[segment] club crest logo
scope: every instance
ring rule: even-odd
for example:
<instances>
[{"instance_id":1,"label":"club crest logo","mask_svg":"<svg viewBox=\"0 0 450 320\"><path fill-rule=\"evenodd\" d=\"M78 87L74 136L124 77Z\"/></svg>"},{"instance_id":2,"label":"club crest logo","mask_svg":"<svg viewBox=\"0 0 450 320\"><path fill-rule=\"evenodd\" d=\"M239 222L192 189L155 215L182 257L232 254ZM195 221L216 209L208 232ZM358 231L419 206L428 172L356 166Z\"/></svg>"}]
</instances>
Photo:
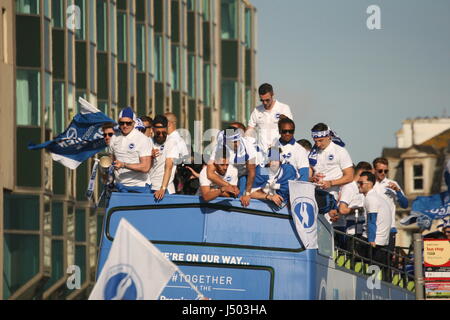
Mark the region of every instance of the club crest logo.
<instances>
[{"instance_id":1,"label":"club crest logo","mask_svg":"<svg viewBox=\"0 0 450 320\"><path fill-rule=\"evenodd\" d=\"M293 203L294 213L298 218L301 225L306 229L313 227L315 220L315 212L318 212L317 204L314 200L306 197L300 197L295 199Z\"/></svg>"},{"instance_id":2,"label":"club crest logo","mask_svg":"<svg viewBox=\"0 0 450 320\"><path fill-rule=\"evenodd\" d=\"M130 143L132 144L129 144L129 149L132 150L135 148L135 144L134 143Z\"/></svg>"},{"instance_id":3,"label":"club crest logo","mask_svg":"<svg viewBox=\"0 0 450 320\"><path fill-rule=\"evenodd\" d=\"M103 292L105 300L142 300L143 298L142 282L135 271L132 266L126 265L115 265L108 270L108 274L105 287Z\"/></svg>"},{"instance_id":4,"label":"club crest logo","mask_svg":"<svg viewBox=\"0 0 450 320\"><path fill-rule=\"evenodd\" d=\"M335 160L334 159L334 155L330 154L328 157L329 161Z\"/></svg>"}]
</instances>

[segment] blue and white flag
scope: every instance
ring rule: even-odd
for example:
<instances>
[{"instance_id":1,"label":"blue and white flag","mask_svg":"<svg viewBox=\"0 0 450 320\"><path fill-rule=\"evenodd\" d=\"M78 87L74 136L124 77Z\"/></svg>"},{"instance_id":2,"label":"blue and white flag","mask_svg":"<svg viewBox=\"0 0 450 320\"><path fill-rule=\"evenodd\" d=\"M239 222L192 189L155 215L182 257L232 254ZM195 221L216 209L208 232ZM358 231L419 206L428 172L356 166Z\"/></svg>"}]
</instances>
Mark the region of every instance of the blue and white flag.
<instances>
[{"instance_id":1,"label":"blue and white flag","mask_svg":"<svg viewBox=\"0 0 450 320\"><path fill-rule=\"evenodd\" d=\"M302 242L306 249L318 249L317 221L318 217L318 206L315 197L315 185L309 182L299 181L289 181L289 188L291 207L291 212L297 232Z\"/></svg>"},{"instance_id":2,"label":"blue and white flag","mask_svg":"<svg viewBox=\"0 0 450 320\"><path fill-rule=\"evenodd\" d=\"M44 148L51 153L54 160L71 169L75 169L84 161L101 151L106 147L101 127L104 123L111 122L115 122L85 100L80 97L79 102L81 106L80 111L73 119L68 128L62 133L54 139L38 145L29 144L28 149L35 150Z\"/></svg>"},{"instance_id":3,"label":"blue and white flag","mask_svg":"<svg viewBox=\"0 0 450 320\"><path fill-rule=\"evenodd\" d=\"M163 290L172 276L179 269L176 265L165 257L153 244L127 221L125 219L121 219L120 223L107 260L95 285L88 300L156 300Z\"/></svg>"},{"instance_id":4,"label":"blue and white flag","mask_svg":"<svg viewBox=\"0 0 450 320\"><path fill-rule=\"evenodd\" d=\"M450 196L449 192L442 192L442 193L429 196L420 196L415 199L412 204L411 214L400 221L401 224L405 225L409 225L417 222L418 226L422 229L430 230L433 220L443 219L450 216Z\"/></svg>"}]
</instances>

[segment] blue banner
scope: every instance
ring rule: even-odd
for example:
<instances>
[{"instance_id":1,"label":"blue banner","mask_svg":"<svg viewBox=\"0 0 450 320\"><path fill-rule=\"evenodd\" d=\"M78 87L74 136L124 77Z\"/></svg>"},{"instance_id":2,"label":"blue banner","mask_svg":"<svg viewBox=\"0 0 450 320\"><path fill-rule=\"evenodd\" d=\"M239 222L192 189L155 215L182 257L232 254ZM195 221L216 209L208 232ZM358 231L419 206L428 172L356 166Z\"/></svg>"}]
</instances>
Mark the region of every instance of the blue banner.
<instances>
[{"instance_id":1,"label":"blue banner","mask_svg":"<svg viewBox=\"0 0 450 320\"><path fill-rule=\"evenodd\" d=\"M417 223L421 229L430 229L433 220L444 219L450 215L450 192L442 192L442 193L429 196L420 196L415 199L412 204L411 214L405 218L400 221L402 224L407 225L417 222Z\"/></svg>"},{"instance_id":2,"label":"blue banner","mask_svg":"<svg viewBox=\"0 0 450 320\"><path fill-rule=\"evenodd\" d=\"M81 163L102 150L106 147L101 127L104 123L111 122L116 122L104 114L91 106L88 112L77 113L67 129L53 140L37 145L30 143L27 149L34 150L45 148L48 151L52 153L53 160L57 161L71 169L77 168ZM88 104L85 100L83 104ZM99 112L91 112L95 110Z\"/></svg>"}]
</instances>

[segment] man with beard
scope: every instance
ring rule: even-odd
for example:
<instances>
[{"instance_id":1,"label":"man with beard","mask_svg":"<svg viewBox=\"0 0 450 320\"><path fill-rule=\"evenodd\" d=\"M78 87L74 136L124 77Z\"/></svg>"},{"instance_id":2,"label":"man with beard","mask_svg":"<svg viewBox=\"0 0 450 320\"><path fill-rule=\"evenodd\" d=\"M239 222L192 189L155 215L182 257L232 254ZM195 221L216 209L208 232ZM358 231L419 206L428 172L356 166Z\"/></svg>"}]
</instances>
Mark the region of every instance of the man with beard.
<instances>
[{"instance_id":1,"label":"man with beard","mask_svg":"<svg viewBox=\"0 0 450 320\"><path fill-rule=\"evenodd\" d=\"M166 191L170 194L175 194L175 188L173 183L176 167L175 162L179 157L179 148L169 147L166 145L168 134L168 121L165 116L157 115L153 121L153 127L152 125L154 147L152 153L153 165L149 173L149 183L151 183L151 189L156 200L160 200L164 198Z\"/></svg>"}]
</instances>

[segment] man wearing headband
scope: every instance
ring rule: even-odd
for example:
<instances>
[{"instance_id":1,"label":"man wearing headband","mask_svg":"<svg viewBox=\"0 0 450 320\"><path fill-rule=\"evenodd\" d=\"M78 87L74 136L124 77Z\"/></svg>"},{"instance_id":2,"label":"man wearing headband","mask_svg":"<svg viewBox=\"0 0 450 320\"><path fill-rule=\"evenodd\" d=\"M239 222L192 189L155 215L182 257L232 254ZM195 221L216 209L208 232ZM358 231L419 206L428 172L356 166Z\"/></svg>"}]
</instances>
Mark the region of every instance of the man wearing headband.
<instances>
[{"instance_id":1,"label":"man wearing headband","mask_svg":"<svg viewBox=\"0 0 450 320\"><path fill-rule=\"evenodd\" d=\"M282 163L289 163L297 170L297 174L298 180L303 181L309 181L310 170L307 151L299 144L298 144L294 138L295 128L295 123L291 119L287 118L283 118L278 122L279 132L281 137L277 142L275 146L281 149L281 157Z\"/></svg>"},{"instance_id":2,"label":"man wearing headband","mask_svg":"<svg viewBox=\"0 0 450 320\"><path fill-rule=\"evenodd\" d=\"M389 204L391 211L392 219L392 223L390 232L388 250L393 251L394 250L397 231L396 226L396 203L397 201L401 208L406 209L408 206L408 201L399 185L396 181L388 179L387 175L389 171L389 164L387 159L379 157L379 158L374 159L373 163L374 173L376 177L376 182L374 188L376 192L386 200Z\"/></svg>"},{"instance_id":3,"label":"man wearing headband","mask_svg":"<svg viewBox=\"0 0 450 320\"><path fill-rule=\"evenodd\" d=\"M349 154L344 147L345 145L329 128L326 124L318 123L312 129L312 137L315 143L309 155L309 161L314 174L311 181L315 183L321 188L329 192L338 200L338 197L340 186L344 185L353 181L353 163Z\"/></svg>"},{"instance_id":4,"label":"man wearing headband","mask_svg":"<svg viewBox=\"0 0 450 320\"><path fill-rule=\"evenodd\" d=\"M235 166L229 164L230 153L227 148L222 147L222 148L219 147L215 153L214 163L215 173L217 175L224 181L230 185L224 186L219 186L217 185L207 178L207 167L205 167L201 170L199 179L200 187L197 193L202 196L203 200L208 202L217 198L218 197L230 197L234 196L234 187L236 187L238 183L238 172Z\"/></svg>"},{"instance_id":5,"label":"man wearing headband","mask_svg":"<svg viewBox=\"0 0 450 320\"><path fill-rule=\"evenodd\" d=\"M289 106L274 99L274 93L273 88L270 84L266 83L259 86L259 97L262 104L254 109L249 120L246 135L256 138L261 149L265 152L271 147L275 145L276 141L280 138L278 128L278 121L282 118L288 118L293 119L292 113Z\"/></svg>"},{"instance_id":6,"label":"man wearing headband","mask_svg":"<svg viewBox=\"0 0 450 320\"><path fill-rule=\"evenodd\" d=\"M256 177L252 189L251 198L256 199L269 201L274 203L279 207L283 207L289 200L289 180L297 180L297 171L293 166L287 163L282 163L281 149L277 147L270 148L268 153L269 161L266 167L257 166L256 171Z\"/></svg>"},{"instance_id":7,"label":"man wearing headband","mask_svg":"<svg viewBox=\"0 0 450 320\"><path fill-rule=\"evenodd\" d=\"M250 204L252 186L255 178L255 171L256 167L255 163L256 159L256 151L254 147L243 135L243 130L235 127L229 127L218 134L217 145L213 150L211 157L207 165L207 178L219 186L223 187L231 186L214 173L213 159L215 158L215 153L217 149L225 147L230 151L230 163L238 169L238 175L239 179L238 184L239 187L235 187L233 194L235 196L240 196L241 204L245 207Z\"/></svg>"},{"instance_id":8,"label":"man wearing headband","mask_svg":"<svg viewBox=\"0 0 450 320\"><path fill-rule=\"evenodd\" d=\"M122 110L119 115L119 132L111 137L110 146L110 151L112 155L114 167L116 171L115 179L117 188L119 192L138 192L145 193L150 192L150 188L147 184L148 175L151 165L151 155L152 145L149 139L135 128L134 128L136 117L132 109L128 107Z\"/></svg>"}]
</instances>

